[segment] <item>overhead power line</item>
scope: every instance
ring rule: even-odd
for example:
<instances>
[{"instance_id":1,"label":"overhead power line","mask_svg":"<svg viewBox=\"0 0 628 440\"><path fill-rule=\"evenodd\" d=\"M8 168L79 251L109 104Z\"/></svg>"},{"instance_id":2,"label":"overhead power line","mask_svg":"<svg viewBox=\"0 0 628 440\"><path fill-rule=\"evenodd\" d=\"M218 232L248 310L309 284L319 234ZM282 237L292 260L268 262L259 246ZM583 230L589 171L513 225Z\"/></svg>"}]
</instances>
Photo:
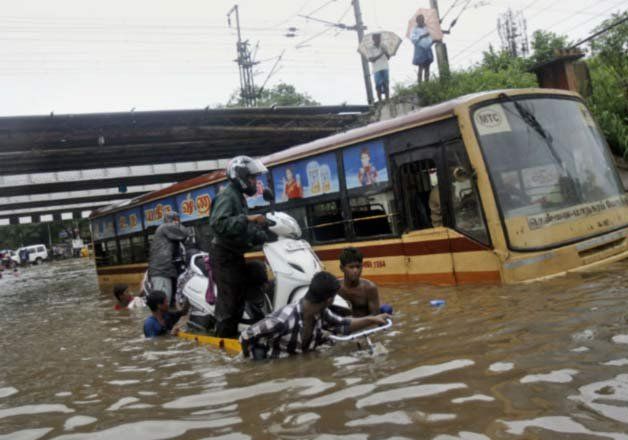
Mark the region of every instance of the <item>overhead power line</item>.
<instances>
[{"instance_id":1,"label":"overhead power line","mask_svg":"<svg viewBox=\"0 0 628 440\"><path fill-rule=\"evenodd\" d=\"M617 26L627 21L628 21L628 15L618 20L614 23L606 27L584 39L581 40L576 43L568 48L569 49L573 49L581 45L582 44L591 40Z\"/></svg>"}]
</instances>

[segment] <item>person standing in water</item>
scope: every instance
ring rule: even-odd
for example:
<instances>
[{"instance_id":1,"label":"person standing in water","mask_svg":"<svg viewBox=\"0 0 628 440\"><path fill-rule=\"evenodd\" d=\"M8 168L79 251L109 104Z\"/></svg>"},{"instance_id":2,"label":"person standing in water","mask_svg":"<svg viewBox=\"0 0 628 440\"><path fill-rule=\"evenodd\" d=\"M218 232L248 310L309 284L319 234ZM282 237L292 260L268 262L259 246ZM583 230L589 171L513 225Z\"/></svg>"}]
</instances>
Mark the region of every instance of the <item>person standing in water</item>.
<instances>
[{"instance_id":1,"label":"person standing in water","mask_svg":"<svg viewBox=\"0 0 628 440\"><path fill-rule=\"evenodd\" d=\"M374 283L366 279L361 278L363 263L363 257L359 250L352 247L344 249L340 255L340 268L343 273L344 277L338 294L344 299L351 304L352 310L352 316L361 317L371 315L376 315L380 313L380 305L378 288Z\"/></svg>"}]
</instances>

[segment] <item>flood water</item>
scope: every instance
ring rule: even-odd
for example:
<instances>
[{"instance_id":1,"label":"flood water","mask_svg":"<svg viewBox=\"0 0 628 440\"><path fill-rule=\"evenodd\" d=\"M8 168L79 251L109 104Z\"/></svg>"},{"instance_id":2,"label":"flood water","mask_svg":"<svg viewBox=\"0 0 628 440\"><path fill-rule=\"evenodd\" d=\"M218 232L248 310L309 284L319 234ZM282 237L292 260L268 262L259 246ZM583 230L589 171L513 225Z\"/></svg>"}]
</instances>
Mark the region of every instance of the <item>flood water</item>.
<instances>
[{"instance_id":1,"label":"flood water","mask_svg":"<svg viewBox=\"0 0 628 440\"><path fill-rule=\"evenodd\" d=\"M90 261L76 260L26 269L17 277L7 274L0 281L0 439L168 439L172 438L265 439L501 439L582 439L595 438L628 439L628 267L625 261L594 272L568 276L547 282L516 286L443 288L413 285L381 288L383 299L395 307L393 331L375 337L379 352L372 356L347 343L301 357L255 363L173 337L146 341L141 334L145 312L114 312L112 296L100 294ZM435 309L428 304L431 299L445 299L445 305Z\"/></svg>"}]
</instances>

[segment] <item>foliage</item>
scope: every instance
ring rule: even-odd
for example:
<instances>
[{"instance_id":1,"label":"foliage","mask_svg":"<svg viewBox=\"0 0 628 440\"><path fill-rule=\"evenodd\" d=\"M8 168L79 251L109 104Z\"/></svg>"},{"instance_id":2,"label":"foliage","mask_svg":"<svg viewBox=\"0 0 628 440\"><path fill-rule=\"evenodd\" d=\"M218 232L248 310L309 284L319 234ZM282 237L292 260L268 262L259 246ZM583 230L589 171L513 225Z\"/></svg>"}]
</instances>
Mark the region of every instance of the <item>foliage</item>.
<instances>
[{"instance_id":1,"label":"foliage","mask_svg":"<svg viewBox=\"0 0 628 440\"><path fill-rule=\"evenodd\" d=\"M624 22L608 31L592 41L591 48L593 56L588 62L592 85L592 94L588 99L588 103L610 146L614 153L626 157L628 156L628 22ZM595 31L601 30L627 16L628 11L621 14L616 14L611 18L603 22Z\"/></svg>"},{"instance_id":2,"label":"foliage","mask_svg":"<svg viewBox=\"0 0 628 440\"><path fill-rule=\"evenodd\" d=\"M533 53L530 58L533 64L543 63L555 57L555 50L567 48L570 44L565 35L559 35L553 32L540 30L538 30L533 33L532 37L531 46L533 50Z\"/></svg>"},{"instance_id":3,"label":"foliage","mask_svg":"<svg viewBox=\"0 0 628 440\"><path fill-rule=\"evenodd\" d=\"M289 106L314 106L321 105L306 93L297 92L296 88L292 85L283 82L277 84L271 88L262 90L261 93L257 88L258 96L256 103L256 107ZM240 96L240 91L236 89L227 103L227 107L243 107L243 102Z\"/></svg>"},{"instance_id":4,"label":"foliage","mask_svg":"<svg viewBox=\"0 0 628 440\"><path fill-rule=\"evenodd\" d=\"M524 71L518 66L511 64L500 70L494 70L495 67L479 66L466 70L452 72L448 78L440 78L417 85L407 86L396 84L394 88L396 99L401 100L417 97L421 105L430 105L464 95L482 91L513 88L535 87L537 84L535 75Z\"/></svg>"}]
</instances>

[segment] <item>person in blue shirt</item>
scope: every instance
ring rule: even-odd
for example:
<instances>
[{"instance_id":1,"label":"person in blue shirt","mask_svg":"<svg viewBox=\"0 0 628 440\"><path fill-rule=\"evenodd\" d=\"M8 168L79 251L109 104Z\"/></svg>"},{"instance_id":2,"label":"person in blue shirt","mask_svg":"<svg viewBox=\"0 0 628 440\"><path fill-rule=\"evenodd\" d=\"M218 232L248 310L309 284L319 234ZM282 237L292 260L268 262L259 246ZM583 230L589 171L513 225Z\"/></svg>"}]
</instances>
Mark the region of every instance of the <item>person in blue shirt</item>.
<instances>
[{"instance_id":1,"label":"person in blue shirt","mask_svg":"<svg viewBox=\"0 0 628 440\"><path fill-rule=\"evenodd\" d=\"M150 338L170 334L176 335L178 328L174 328L175 324L179 321L181 317L187 314L187 309L181 311L173 312L169 311L169 307L168 298L165 292L161 291L152 291L147 298L146 303L151 311L152 315L147 318L144 323L144 333L145 337Z\"/></svg>"}]
</instances>

